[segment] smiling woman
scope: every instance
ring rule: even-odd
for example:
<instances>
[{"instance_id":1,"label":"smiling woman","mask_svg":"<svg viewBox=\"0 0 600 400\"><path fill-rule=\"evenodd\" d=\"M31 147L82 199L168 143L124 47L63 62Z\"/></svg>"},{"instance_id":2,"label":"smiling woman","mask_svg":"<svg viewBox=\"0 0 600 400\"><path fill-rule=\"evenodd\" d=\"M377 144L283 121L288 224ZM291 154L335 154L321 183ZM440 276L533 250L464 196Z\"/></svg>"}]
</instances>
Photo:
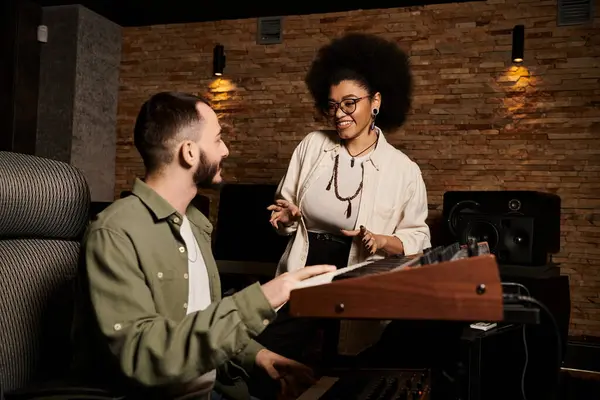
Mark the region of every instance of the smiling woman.
<instances>
[{"instance_id":1,"label":"smiling woman","mask_svg":"<svg viewBox=\"0 0 600 400\"><path fill-rule=\"evenodd\" d=\"M306 77L306 83L315 103L316 108L326 116L333 117L335 99L331 98L336 94L348 96L352 95L365 107L365 101L380 112L377 116L377 126L386 131L398 129L404 124L411 101L412 81L408 57L395 43L374 35L350 34L321 48ZM352 83L354 87L339 88L340 83ZM381 104L383 92L385 104ZM353 108L359 103L349 104Z\"/></svg>"},{"instance_id":2,"label":"smiling woman","mask_svg":"<svg viewBox=\"0 0 600 400\"><path fill-rule=\"evenodd\" d=\"M412 80L407 56L396 44L373 35L349 34L321 48L306 77L306 82L318 110L327 117L335 130L311 132L295 149L286 174L280 182L271 211L271 223L279 233L290 236L287 248L279 263L278 274L317 264L332 264L340 268L353 264L382 258L390 255L415 254L430 246L430 232L425 220L427 216L427 195L420 168L404 154L386 141L383 130L394 132L403 125L410 106ZM294 358L302 358L302 351L313 337L317 328L314 322L287 318L285 307L280 311L275 323L265 330L260 340L268 347ZM361 331L360 343L354 340L340 342L339 351L344 354L353 354L364 349L364 344L375 341L382 330L372 328Z\"/></svg>"}]
</instances>

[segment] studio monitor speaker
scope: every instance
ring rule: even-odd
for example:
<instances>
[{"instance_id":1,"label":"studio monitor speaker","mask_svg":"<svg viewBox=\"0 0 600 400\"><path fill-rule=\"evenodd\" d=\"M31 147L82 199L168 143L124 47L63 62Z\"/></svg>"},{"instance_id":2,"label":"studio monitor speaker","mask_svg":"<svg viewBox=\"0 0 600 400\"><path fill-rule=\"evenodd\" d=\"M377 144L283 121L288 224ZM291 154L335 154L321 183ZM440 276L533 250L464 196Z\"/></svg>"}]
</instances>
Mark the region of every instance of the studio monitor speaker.
<instances>
[{"instance_id":1,"label":"studio monitor speaker","mask_svg":"<svg viewBox=\"0 0 600 400\"><path fill-rule=\"evenodd\" d=\"M488 241L491 251L498 257L498 261L503 264L534 265L542 265L546 263L548 254L560 252L560 213L561 201L558 195L533 191L451 191L444 194L443 214L444 224L444 242L448 244L454 242L466 243L468 238L473 237L480 241Z\"/></svg>"}]
</instances>

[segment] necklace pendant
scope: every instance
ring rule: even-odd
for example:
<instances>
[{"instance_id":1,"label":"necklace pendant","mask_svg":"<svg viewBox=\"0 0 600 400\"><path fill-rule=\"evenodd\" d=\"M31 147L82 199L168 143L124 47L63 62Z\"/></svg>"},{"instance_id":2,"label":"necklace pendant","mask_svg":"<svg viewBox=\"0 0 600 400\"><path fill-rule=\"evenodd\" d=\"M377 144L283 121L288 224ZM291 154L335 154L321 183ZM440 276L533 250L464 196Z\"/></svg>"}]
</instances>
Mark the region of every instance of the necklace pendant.
<instances>
[{"instance_id":1,"label":"necklace pendant","mask_svg":"<svg viewBox=\"0 0 600 400\"><path fill-rule=\"evenodd\" d=\"M352 158L350 164L351 167L354 167L355 160L353 159L355 158Z\"/></svg>"}]
</instances>

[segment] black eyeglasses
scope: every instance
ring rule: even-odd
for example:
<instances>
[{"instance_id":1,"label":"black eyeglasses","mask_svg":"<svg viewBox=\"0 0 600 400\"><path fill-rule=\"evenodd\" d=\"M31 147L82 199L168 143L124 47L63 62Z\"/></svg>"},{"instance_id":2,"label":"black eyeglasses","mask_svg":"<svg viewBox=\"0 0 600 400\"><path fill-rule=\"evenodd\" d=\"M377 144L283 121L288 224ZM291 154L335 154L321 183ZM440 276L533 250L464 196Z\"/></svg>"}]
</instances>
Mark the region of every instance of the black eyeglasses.
<instances>
[{"instance_id":1,"label":"black eyeglasses","mask_svg":"<svg viewBox=\"0 0 600 400\"><path fill-rule=\"evenodd\" d=\"M332 117L337 113L339 107L346 115L350 115L355 112L357 103L362 100L371 96L364 96L359 98L345 99L340 102L329 101L328 105L327 114Z\"/></svg>"}]
</instances>

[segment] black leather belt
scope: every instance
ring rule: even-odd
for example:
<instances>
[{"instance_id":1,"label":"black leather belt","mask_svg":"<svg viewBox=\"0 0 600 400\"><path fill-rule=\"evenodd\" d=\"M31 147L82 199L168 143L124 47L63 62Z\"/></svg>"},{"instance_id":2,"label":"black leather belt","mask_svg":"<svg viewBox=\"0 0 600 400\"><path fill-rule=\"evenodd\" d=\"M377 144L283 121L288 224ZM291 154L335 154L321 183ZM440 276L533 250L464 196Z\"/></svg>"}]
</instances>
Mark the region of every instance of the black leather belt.
<instances>
[{"instance_id":1,"label":"black leather belt","mask_svg":"<svg viewBox=\"0 0 600 400\"><path fill-rule=\"evenodd\" d=\"M346 245L350 245L352 241L352 238L338 235L334 235L329 233L324 233L308 232L309 238L309 239L313 239L323 241L327 241L334 242Z\"/></svg>"}]
</instances>

